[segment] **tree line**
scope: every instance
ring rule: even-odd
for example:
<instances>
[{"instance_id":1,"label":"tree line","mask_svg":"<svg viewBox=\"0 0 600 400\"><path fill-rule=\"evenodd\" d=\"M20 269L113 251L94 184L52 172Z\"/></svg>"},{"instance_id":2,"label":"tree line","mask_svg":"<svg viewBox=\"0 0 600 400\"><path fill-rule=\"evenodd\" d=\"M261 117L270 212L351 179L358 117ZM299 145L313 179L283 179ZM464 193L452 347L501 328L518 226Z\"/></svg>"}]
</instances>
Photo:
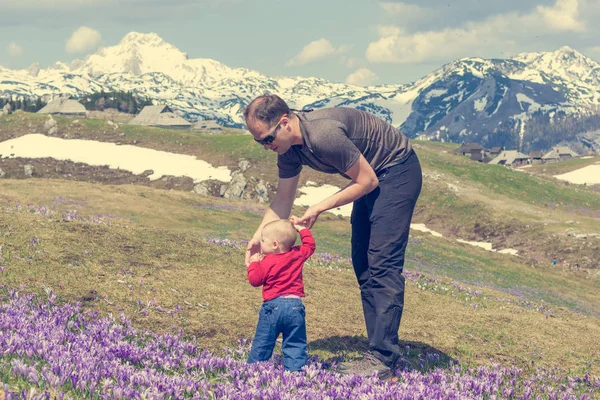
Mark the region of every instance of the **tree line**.
<instances>
[{"instance_id":1,"label":"tree line","mask_svg":"<svg viewBox=\"0 0 600 400\"><path fill-rule=\"evenodd\" d=\"M152 105L152 100L147 97L143 97L136 95L131 92L118 91L108 92L102 91L83 96L79 99L73 98L80 102L88 110L95 110L102 111L109 108L116 109L121 112L133 114L137 114L147 105ZM43 108L47 103L42 96L12 97L0 98L0 111L8 103L13 111L20 110L28 112L36 112Z\"/></svg>"},{"instance_id":2,"label":"tree line","mask_svg":"<svg viewBox=\"0 0 600 400\"><path fill-rule=\"evenodd\" d=\"M20 110L28 112L37 112L47 104L41 97L27 97L14 99L10 98L0 98L0 112L5 105L9 104L12 111Z\"/></svg>"},{"instance_id":3,"label":"tree line","mask_svg":"<svg viewBox=\"0 0 600 400\"><path fill-rule=\"evenodd\" d=\"M581 153L584 149L581 140L582 135L588 132L600 131L600 113L596 110L591 110L586 114L568 114L562 111L555 112L552 117L539 111L535 112L524 124L522 142L520 136L521 126L524 122L517 123L512 119L503 120L492 132L479 131L467 136L453 136L449 139L459 142L476 142L487 148L498 146L508 149L515 149L527 154L532 151L547 151L558 144L568 144L571 149Z\"/></svg>"},{"instance_id":4,"label":"tree line","mask_svg":"<svg viewBox=\"0 0 600 400\"><path fill-rule=\"evenodd\" d=\"M79 99L79 102L85 106L87 110L95 110L102 111L109 108L116 109L121 112L132 114L137 114L147 105L152 105L152 101L150 98L138 96L131 92L118 91L108 92L102 91L86 95Z\"/></svg>"},{"instance_id":5,"label":"tree line","mask_svg":"<svg viewBox=\"0 0 600 400\"><path fill-rule=\"evenodd\" d=\"M577 143L582 135L588 132L600 130L600 114L576 115L570 115L560 111L554 114L552 118L539 112L535 113L527 122L523 139L523 150L543 150L548 149L557 144L566 142Z\"/></svg>"}]
</instances>

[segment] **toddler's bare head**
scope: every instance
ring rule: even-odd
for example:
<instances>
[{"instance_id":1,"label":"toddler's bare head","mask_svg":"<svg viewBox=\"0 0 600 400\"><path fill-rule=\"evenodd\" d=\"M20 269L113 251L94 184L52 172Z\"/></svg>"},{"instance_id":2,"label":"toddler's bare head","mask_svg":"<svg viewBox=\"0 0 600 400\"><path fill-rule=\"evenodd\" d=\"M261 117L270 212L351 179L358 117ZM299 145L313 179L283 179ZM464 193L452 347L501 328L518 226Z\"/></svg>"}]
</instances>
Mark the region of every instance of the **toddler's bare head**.
<instances>
[{"instance_id":1,"label":"toddler's bare head","mask_svg":"<svg viewBox=\"0 0 600 400\"><path fill-rule=\"evenodd\" d=\"M263 228L262 233L263 238L267 238L273 241L278 241L281 251L289 251L295 244L297 236L297 232L292 223L289 220L281 219L267 223Z\"/></svg>"}]
</instances>

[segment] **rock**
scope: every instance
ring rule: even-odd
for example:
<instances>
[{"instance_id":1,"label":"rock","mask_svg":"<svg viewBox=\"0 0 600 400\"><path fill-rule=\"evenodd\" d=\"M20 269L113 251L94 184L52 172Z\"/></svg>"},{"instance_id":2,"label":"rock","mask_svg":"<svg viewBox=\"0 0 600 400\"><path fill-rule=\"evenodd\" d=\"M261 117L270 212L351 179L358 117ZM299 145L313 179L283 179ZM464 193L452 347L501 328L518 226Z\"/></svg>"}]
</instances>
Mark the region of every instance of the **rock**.
<instances>
[{"instance_id":1,"label":"rock","mask_svg":"<svg viewBox=\"0 0 600 400\"><path fill-rule=\"evenodd\" d=\"M54 126L59 125L55 122L57 121L53 118L52 119L52 115L48 115L48 117L44 123L44 129L47 133L48 130Z\"/></svg>"},{"instance_id":2,"label":"rock","mask_svg":"<svg viewBox=\"0 0 600 400\"><path fill-rule=\"evenodd\" d=\"M241 173L234 172L232 179L222 196L225 198L241 198L242 195L247 185L247 181Z\"/></svg>"},{"instance_id":3,"label":"rock","mask_svg":"<svg viewBox=\"0 0 600 400\"><path fill-rule=\"evenodd\" d=\"M11 105L8 103L7 103L3 106L2 111L2 116L11 114Z\"/></svg>"},{"instance_id":4,"label":"rock","mask_svg":"<svg viewBox=\"0 0 600 400\"><path fill-rule=\"evenodd\" d=\"M205 183L202 182L197 184L193 187L193 192L200 195L205 196L209 196L210 194L209 189Z\"/></svg>"},{"instance_id":5,"label":"rock","mask_svg":"<svg viewBox=\"0 0 600 400\"><path fill-rule=\"evenodd\" d=\"M109 125L114 125L114 123L110 120L108 120L107 123Z\"/></svg>"},{"instance_id":6,"label":"rock","mask_svg":"<svg viewBox=\"0 0 600 400\"><path fill-rule=\"evenodd\" d=\"M448 188L455 194L460 194L460 191L458 187L457 186L450 183L447 183Z\"/></svg>"},{"instance_id":7,"label":"rock","mask_svg":"<svg viewBox=\"0 0 600 400\"><path fill-rule=\"evenodd\" d=\"M44 130L48 136L53 136L57 134L57 123L50 114L49 117L45 122L44 125Z\"/></svg>"},{"instance_id":8,"label":"rock","mask_svg":"<svg viewBox=\"0 0 600 400\"><path fill-rule=\"evenodd\" d=\"M80 123L79 122L79 120L77 119L73 120L71 123L72 125Z\"/></svg>"},{"instance_id":9,"label":"rock","mask_svg":"<svg viewBox=\"0 0 600 400\"><path fill-rule=\"evenodd\" d=\"M437 181L445 177L441 174L435 171L432 172L425 172L423 173L423 177L430 180Z\"/></svg>"},{"instance_id":10,"label":"rock","mask_svg":"<svg viewBox=\"0 0 600 400\"><path fill-rule=\"evenodd\" d=\"M147 177L154 174L154 170L150 169L148 169L141 173L141 176Z\"/></svg>"},{"instance_id":11,"label":"rock","mask_svg":"<svg viewBox=\"0 0 600 400\"><path fill-rule=\"evenodd\" d=\"M269 190L263 181L259 181L259 182L255 187L254 189L256 193L256 198L258 199L259 203L265 203L269 202Z\"/></svg>"},{"instance_id":12,"label":"rock","mask_svg":"<svg viewBox=\"0 0 600 400\"><path fill-rule=\"evenodd\" d=\"M250 168L250 162L244 159L243 159L239 161L238 166L240 168L241 172L244 172Z\"/></svg>"},{"instance_id":13,"label":"rock","mask_svg":"<svg viewBox=\"0 0 600 400\"><path fill-rule=\"evenodd\" d=\"M6 173L1 169L0 170L0 178L1 178L5 177Z\"/></svg>"},{"instance_id":14,"label":"rock","mask_svg":"<svg viewBox=\"0 0 600 400\"><path fill-rule=\"evenodd\" d=\"M24 167L24 172L25 176L30 177L32 177L34 172L34 167L31 165L30 164L26 164Z\"/></svg>"}]
</instances>

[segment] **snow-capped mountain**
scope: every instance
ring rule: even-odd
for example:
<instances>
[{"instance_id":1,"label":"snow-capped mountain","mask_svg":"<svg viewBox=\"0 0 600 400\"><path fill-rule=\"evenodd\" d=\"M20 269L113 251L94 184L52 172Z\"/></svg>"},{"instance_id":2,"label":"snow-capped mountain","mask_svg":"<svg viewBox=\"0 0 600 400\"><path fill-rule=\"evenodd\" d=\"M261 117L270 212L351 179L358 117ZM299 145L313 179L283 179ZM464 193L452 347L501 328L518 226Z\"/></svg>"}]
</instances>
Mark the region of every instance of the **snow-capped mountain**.
<instances>
[{"instance_id":1,"label":"snow-capped mountain","mask_svg":"<svg viewBox=\"0 0 600 400\"><path fill-rule=\"evenodd\" d=\"M193 121L199 118L215 118L224 125L242 127L241 109L254 97L267 92L278 94L296 108L317 108L327 106L345 106L359 108L376 114L397 126L410 136L451 141L479 140L483 143L503 145L501 138L508 132L522 140L527 130L527 121L534 115L543 114L551 118L558 113L585 114L600 104L600 64L567 47L563 47L554 52L520 54L510 59L465 58L450 63L411 84L362 87L330 82L319 78L287 77L271 77L245 68L231 68L212 59L189 59L186 54L153 33L146 34L130 32L117 45L103 48L81 60L68 64L57 62L54 66L44 69L35 64L24 70L11 70L0 67L0 92L5 96L51 96L69 94L76 97L99 91L131 91L174 107L185 117Z\"/></svg>"}]
</instances>

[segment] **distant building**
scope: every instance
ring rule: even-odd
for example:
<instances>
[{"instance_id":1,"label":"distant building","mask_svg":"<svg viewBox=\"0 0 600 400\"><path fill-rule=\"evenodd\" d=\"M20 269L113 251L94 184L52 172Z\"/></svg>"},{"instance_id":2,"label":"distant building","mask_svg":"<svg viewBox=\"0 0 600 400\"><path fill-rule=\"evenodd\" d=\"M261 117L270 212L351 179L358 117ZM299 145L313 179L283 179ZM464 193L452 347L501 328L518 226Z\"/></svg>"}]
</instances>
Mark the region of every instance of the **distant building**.
<instances>
[{"instance_id":1,"label":"distant building","mask_svg":"<svg viewBox=\"0 0 600 400\"><path fill-rule=\"evenodd\" d=\"M543 162L551 162L562 161L568 159L574 158L578 158L580 155L573 151L566 146L556 146L552 148L553 149L541 157Z\"/></svg>"},{"instance_id":2,"label":"distant building","mask_svg":"<svg viewBox=\"0 0 600 400\"><path fill-rule=\"evenodd\" d=\"M87 110L82 104L75 100L67 97L60 97L50 101L50 102L36 113L47 114L63 116L78 117L87 117Z\"/></svg>"},{"instance_id":3,"label":"distant building","mask_svg":"<svg viewBox=\"0 0 600 400\"><path fill-rule=\"evenodd\" d=\"M503 150L504 152L504 147L499 146L495 146L490 149L489 154L490 157L493 158L497 157Z\"/></svg>"},{"instance_id":4,"label":"distant building","mask_svg":"<svg viewBox=\"0 0 600 400\"><path fill-rule=\"evenodd\" d=\"M543 158L542 160L543 154L543 152L541 151L531 151L530 154L530 159L532 164L539 164L543 163Z\"/></svg>"},{"instance_id":5,"label":"distant building","mask_svg":"<svg viewBox=\"0 0 600 400\"><path fill-rule=\"evenodd\" d=\"M493 164L515 167L529 164L529 156L520 152L516 150L506 150L501 153L495 158L488 163Z\"/></svg>"},{"instance_id":6,"label":"distant building","mask_svg":"<svg viewBox=\"0 0 600 400\"><path fill-rule=\"evenodd\" d=\"M470 158L471 160L480 162L485 163L489 163L492 159L489 155L489 153L483 150L479 151L472 151L471 154Z\"/></svg>"},{"instance_id":7,"label":"distant building","mask_svg":"<svg viewBox=\"0 0 600 400\"><path fill-rule=\"evenodd\" d=\"M169 129L179 129L186 130L190 128L192 124L176 114L166 105L157 105L155 106L145 106L139 114L128 123L130 124L157 127Z\"/></svg>"},{"instance_id":8,"label":"distant building","mask_svg":"<svg viewBox=\"0 0 600 400\"><path fill-rule=\"evenodd\" d=\"M476 152L487 151L478 143L463 143L456 151L455 149L455 154L464 155L462 156L468 155L470 156L472 152Z\"/></svg>"},{"instance_id":9,"label":"distant building","mask_svg":"<svg viewBox=\"0 0 600 400\"><path fill-rule=\"evenodd\" d=\"M222 131L222 127L214 120L201 120L192 126L191 130L194 131L209 131L218 132Z\"/></svg>"}]
</instances>

